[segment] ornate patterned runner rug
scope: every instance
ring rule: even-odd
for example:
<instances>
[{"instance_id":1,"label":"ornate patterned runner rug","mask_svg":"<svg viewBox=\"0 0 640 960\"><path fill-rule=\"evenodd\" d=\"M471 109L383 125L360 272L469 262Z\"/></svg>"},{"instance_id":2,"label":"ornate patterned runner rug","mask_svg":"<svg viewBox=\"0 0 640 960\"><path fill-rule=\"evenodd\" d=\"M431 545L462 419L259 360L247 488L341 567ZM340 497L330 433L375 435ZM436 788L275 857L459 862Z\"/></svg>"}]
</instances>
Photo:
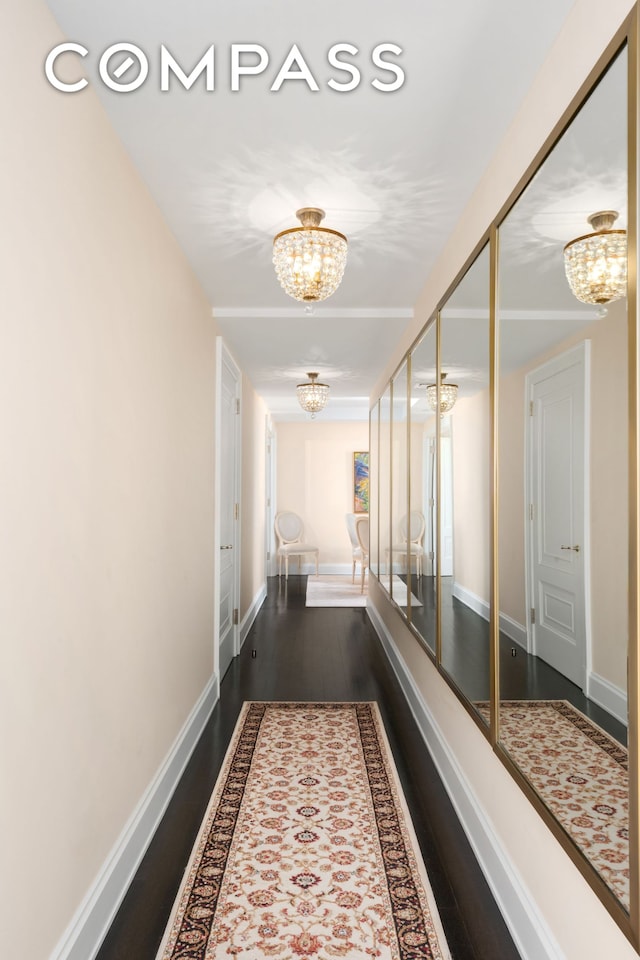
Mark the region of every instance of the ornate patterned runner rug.
<instances>
[{"instance_id":1,"label":"ornate patterned runner rug","mask_svg":"<svg viewBox=\"0 0 640 960\"><path fill-rule=\"evenodd\" d=\"M228 960L229 956L257 960L270 956L282 960L330 960L375 957L384 960L449 960L450 956L376 703L315 703L245 702L188 866L158 957L164 960Z\"/></svg>"},{"instance_id":2,"label":"ornate patterned runner rug","mask_svg":"<svg viewBox=\"0 0 640 960\"><path fill-rule=\"evenodd\" d=\"M567 701L500 701L500 739L507 751L567 832L590 860L621 902L629 909L628 785L627 749ZM478 704L480 712L488 719L488 704Z\"/></svg>"}]
</instances>

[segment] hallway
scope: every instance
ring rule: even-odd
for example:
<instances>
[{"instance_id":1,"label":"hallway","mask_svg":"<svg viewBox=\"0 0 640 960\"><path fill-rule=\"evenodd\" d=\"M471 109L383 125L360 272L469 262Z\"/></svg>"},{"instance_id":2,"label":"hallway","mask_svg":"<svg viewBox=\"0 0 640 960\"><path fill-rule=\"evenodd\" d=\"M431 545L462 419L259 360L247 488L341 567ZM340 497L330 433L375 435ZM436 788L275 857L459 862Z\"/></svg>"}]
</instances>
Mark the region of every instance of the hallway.
<instances>
[{"instance_id":1,"label":"hallway","mask_svg":"<svg viewBox=\"0 0 640 960\"><path fill-rule=\"evenodd\" d=\"M221 695L162 822L99 953L97 960L153 960L196 834L204 813L243 700L376 700L379 705L454 960L518 960L518 954L466 840L375 633L364 609L305 608L306 576L290 576L288 583L269 577L267 598L246 640L241 654L232 664L221 685Z\"/></svg>"}]
</instances>

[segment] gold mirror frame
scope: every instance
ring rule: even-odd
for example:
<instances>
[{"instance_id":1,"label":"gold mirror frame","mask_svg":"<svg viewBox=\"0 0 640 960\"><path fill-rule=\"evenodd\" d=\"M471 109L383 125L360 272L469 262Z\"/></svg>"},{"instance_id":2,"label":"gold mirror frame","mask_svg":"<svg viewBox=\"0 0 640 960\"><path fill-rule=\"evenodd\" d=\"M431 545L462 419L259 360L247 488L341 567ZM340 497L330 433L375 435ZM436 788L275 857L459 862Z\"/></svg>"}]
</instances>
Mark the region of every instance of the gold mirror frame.
<instances>
[{"instance_id":1,"label":"gold mirror frame","mask_svg":"<svg viewBox=\"0 0 640 960\"><path fill-rule=\"evenodd\" d=\"M400 610L406 624L478 726L489 739L496 754L530 800L636 950L640 948L640 796L639 728L640 660L639 637L640 615L640 440L640 387L638 371L640 346L637 285L638 181L638 92L640 81L638 16L636 7L605 51L573 100L459 273L447 289L435 311L401 361L387 388L392 393L393 378L406 362L410 377L412 352L427 330L436 323L437 384L440 380L441 310L488 241L490 252L490 527L491 531L490 626L490 721L487 727L451 677L442 669L441 616L441 587L439 571L436 580L436 633L435 652L430 648L411 620L410 610ZM498 295L498 228L619 52L626 46L628 59L627 122L628 146L628 277L627 300L628 339L629 439L629 640L628 663L629 849L630 910L626 911L606 883L564 830L499 742L499 625L496 613L498 609L498 524L497 509L498 487L498 375L497 371L498 341L497 303ZM411 458L410 430L411 407L408 403L407 450ZM377 404L378 415L372 422L381 438L381 407ZM440 509L436 512L437 544L441 543ZM372 469L381 469L385 460L381 454ZM436 445L440 439L440 428L436 427ZM438 505L440 500L438 465ZM407 478L410 504L410 484Z\"/></svg>"}]
</instances>

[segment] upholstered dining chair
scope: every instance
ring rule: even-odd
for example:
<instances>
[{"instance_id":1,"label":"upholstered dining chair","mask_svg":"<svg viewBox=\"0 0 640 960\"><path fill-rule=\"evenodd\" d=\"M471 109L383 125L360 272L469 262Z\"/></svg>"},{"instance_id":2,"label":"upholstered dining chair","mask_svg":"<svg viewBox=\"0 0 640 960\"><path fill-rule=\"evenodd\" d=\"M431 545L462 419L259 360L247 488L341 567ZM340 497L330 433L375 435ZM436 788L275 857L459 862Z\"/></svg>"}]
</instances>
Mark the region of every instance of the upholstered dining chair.
<instances>
[{"instance_id":1,"label":"upholstered dining chair","mask_svg":"<svg viewBox=\"0 0 640 960\"><path fill-rule=\"evenodd\" d=\"M356 534L361 553L361 593L364 593L365 576L369 560L369 516L358 516L355 522Z\"/></svg>"},{"instance_id":2,"label":"upholstered dining chair","mask_svg":"<svg viewBox=\"0 0 640 960\"><path fill-rule=\"evenodd\" d=\"M304 526L301 518L296 513L289 511L282 511L277 514L275 520L275 531L278 543L276 552L278 559L278 576L281 576L282 561L284 557L285 565L285 579L288 579L289 565L289 558L298 556L298 567L300 571L301 557L310 554L315 556L316 577L318 576L319 554L319 548L315 545L305 542L303 538Z\"/></svg>"},{"instance_id":3,"label":"upholstered dining chair","mask_svg":"<svg viewBox=\"0 0 640 960\"><path fill-rule=\"evenodd\" d=\"M359 515L354 513L345 514L347 528L352 548L352 583L355 583L355 574L357 563L361 562L362 556L361 548L356 533L356 522Z\"/></svg>"}]
</instances>

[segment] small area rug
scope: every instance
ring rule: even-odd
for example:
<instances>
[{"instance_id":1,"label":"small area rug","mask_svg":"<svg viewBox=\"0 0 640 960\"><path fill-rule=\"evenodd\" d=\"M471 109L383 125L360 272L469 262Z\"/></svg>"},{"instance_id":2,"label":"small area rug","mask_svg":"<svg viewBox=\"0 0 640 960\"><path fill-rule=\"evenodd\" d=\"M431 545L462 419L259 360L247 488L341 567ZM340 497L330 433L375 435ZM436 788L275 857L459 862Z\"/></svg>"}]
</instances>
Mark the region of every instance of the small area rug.
<instances>
[{"instance_id":1,"label":"small area rug","mask_svg":"<svg viewBox=\"0 0 640 960\"><path fill-rule=\"evenodd\" d=\"M624 906L629 909L628 781L627 749L567 701L553 701L501 701L500 706L500 740L510 755L564 828L594 866ZM487 703L477 704L480 711L488 719Z\"/></svg>"},{"instance_id":2,"label":"small area rug","mask_svg":"<svg viewBox=\"0 0 640 960\"><path fill-rule=\"evenodd\" d=\"M350 576L336 575L321 575L317 577L309 575L307 580L306 607L355 607L366 606L367 596L365 579L365 594L361 593L361 582L358 574L353 584ZM393 576L393 597L399 606L407 606L407 590L406 585L399 577ZM412 592L411 606L422 606L420 601Z\"/></svg>"},{"instance_id":3,"label":"small area rug","mask_svg":"<svg viewBox=\"0 0 640 960\"><path fill-rule=\"evenodd\" d=\"M374 957L384 960L451 960L376 703L317 703L245 702L193 852L157 960L220 960L234 955L254 960L272 956L281 960L329 960Z\"/></svg>"},{"instance_id":4,"label":"small area rug","mask_svg":"<svg viewBox=\"0 0 640 960\"><path fill-rule=\"evenodd\" d=\"M306 607L355 607L366 606L367 596L366 591L368 585L365 579L365 592L361 594L361 584L359 574L353 584L350 576L336 575L321 575L317 577L309 575L307 580L306 601Z\"/></svg>"}]
</instances>

